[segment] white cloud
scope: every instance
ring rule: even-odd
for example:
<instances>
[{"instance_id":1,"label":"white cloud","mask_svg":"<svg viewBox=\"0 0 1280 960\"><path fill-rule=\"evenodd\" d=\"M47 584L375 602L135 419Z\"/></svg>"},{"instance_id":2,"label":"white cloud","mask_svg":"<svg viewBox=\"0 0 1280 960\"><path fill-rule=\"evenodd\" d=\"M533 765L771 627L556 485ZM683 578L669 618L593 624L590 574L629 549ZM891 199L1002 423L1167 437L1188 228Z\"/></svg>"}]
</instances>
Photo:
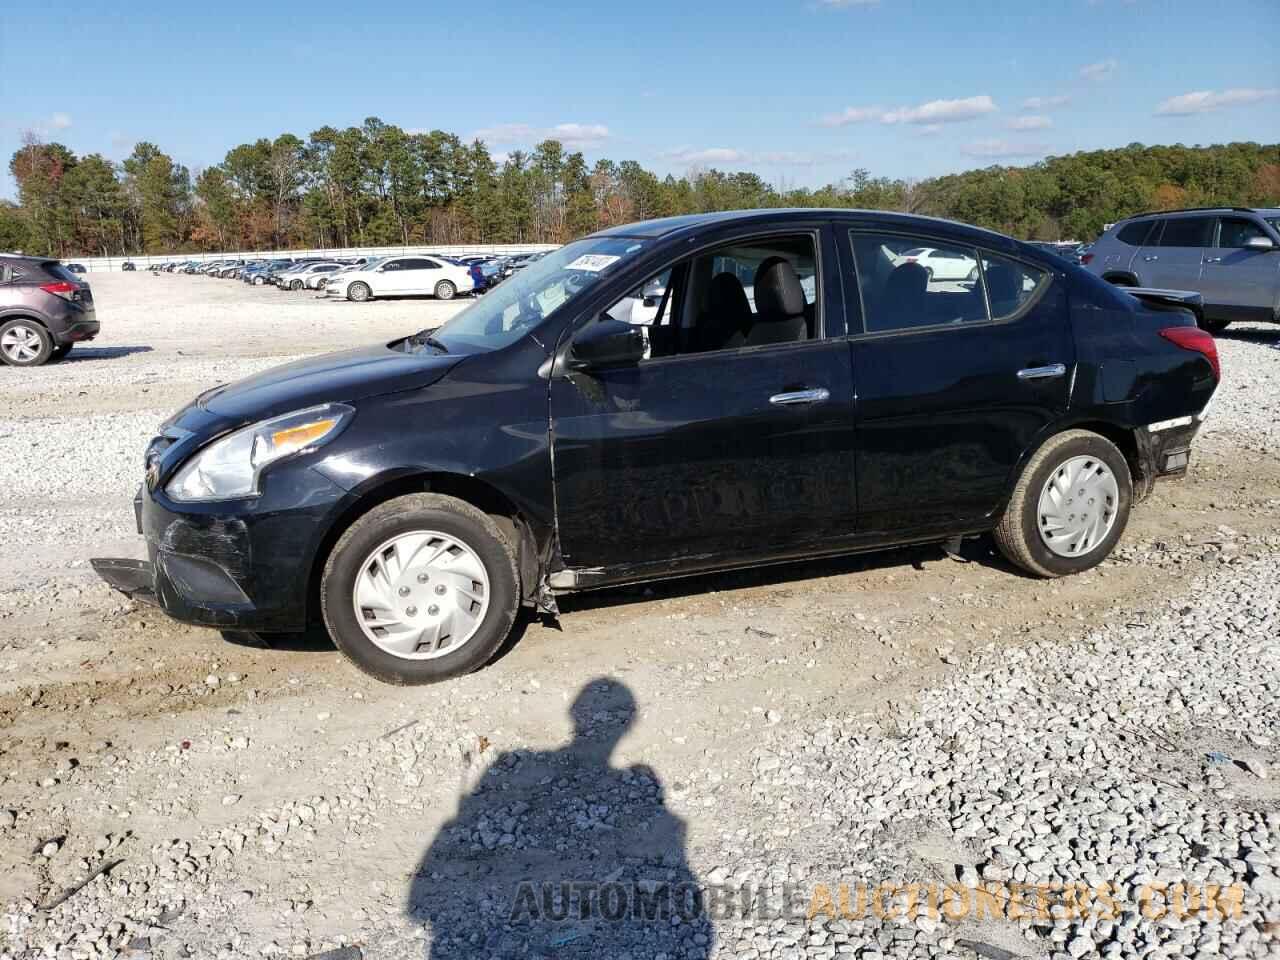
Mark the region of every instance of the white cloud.
<instances>
[{"instance_id":1,"label":"white cloud","mask_svg":"<svg viewBox=\"0 0 1280 960\"><path fill-rule=\"evenodd\" d=\"M69 114L62 112L55 112L51 117L49 121L49 125L52 129L59 130L63 130L72 126L72 119Z\"/></svg>"},{"instance_id":2,"label":"white cloud","mask_svg":"<svg viewBox=\"0 0 1280 960\"><path fill-rule=\"evenodd\" d=\"M1118 67L1118 62L1112 58L1088 64L1079 69L1079 76L1083 79L1093 81L1105 80L1115 73Z\"/></svg>"},{"instance_id":3,"label":"white cloud","mask_svg":"<svg viewBox=\"0 0 1280 960\"><path fill-rule=\"evenodd\" d=\"M1253 104L1280 97L1280 88L1232 88L1222 91L1196 91L1166 99L1157 106L1155 111L1156 115L1183 116L1208 112L1229 107Z\"/></svg>"},{"instance_id":4,"label":"white cloud","mask_svg":"<svg viewBox=\"0 0 1280 960\"><path fill-rule=\"evenodd\" d=\"M1008 129L1016 131L1025 131L1046 129L1052 126L1052 122L1049 117L1042 115L1027 115L1011 119L1006 125Z\"/></svg>"},{"instance_id":5,"label":"white cloud","mask_svg":"<svg viewBox=\"0 0 1280 960\"><path fill-rule=\"evenodd\" d=\"M681 146L659 153L660 158L678 165L699 167L720 165L755 166L783 166L810 167L825 163L850 160L856 156L855 152L846 150L818 152L786 151L769 151L757 152L725 147L716 147L699 149L688 146Z\"/></svg>"},{"instance_id":6,"label":"white cloud","mask_svg":"<svg viewBox=\"0 0 1280 960\"><path fill-rule=\"evenodd\" d=\"M471 139L479 139L491 144L531 144L549 139L557 140L567 147L591 146L602 143L610 137L609 128L602 124L587 124L572 122L541 128L525 123L508 123L480 129L474 132Z\"/></svg>"},{"instance_id":7,"label":"white cloud","mask_svg":"<svg viewBox=\"0 0 1280 960\"><path fill-rule=\"evenodd\" d=\"M885 113L881 118L881 122L888 124L902 123L919 124L933 124L968 120L999 110L989 95L982 95L962 99L944 100L936 100L911 108L901 108Z\"/></svg>"},{"instance_id":8,"label":"white cloud","mask_svg":"<svg viewBox=\"0 0 1280 960\"><path fill-rule=\"evenodd\" d=\"M840 127L855 123L881 119L886 112L882 107L871 106L867 107L850 107L839 113L825 115L819 122L822 126L833 127Z\"/></svg>"},{"instance_id":9,"label":"white cloud","mask_svg":"<svg viewBox=\"0 0 1280 960\"><path fill-rule=\"evenodd\" d=\"M1022 106L1024 110L1036 111L1053 109L1067 105L1071 102L1071 98L1068 94L1043 97L1029 97L1023 101Z\"/></svg>"},{"instance_id":10,"label":"white cloud","mask_svg":"<svg viewBox=\"0 0 1280 960\"><path fill-rule=\"evenodd\" d=\"M876 121L885 124L921 124L933 126L943 123L969 120L999 110L990 96L981 95L962 99L930 101L915 107L903 107L890 110L877 106L849 107L839 113L825 115L819 121L820 125L830 127L840 127L859 122Z\"/></svg>"},{"instance_id":11,"label":"white cloud","mask_svg":"<svg viewBox=\"0 0 1280 960\"><path fill-rule=\"evenodd\" d=\"M993 159L1043 156L1048 152L1046 145L1032 142L994 138L974 141L963 145L960 151L968 156Z\"/></svg>"}]
</instances>

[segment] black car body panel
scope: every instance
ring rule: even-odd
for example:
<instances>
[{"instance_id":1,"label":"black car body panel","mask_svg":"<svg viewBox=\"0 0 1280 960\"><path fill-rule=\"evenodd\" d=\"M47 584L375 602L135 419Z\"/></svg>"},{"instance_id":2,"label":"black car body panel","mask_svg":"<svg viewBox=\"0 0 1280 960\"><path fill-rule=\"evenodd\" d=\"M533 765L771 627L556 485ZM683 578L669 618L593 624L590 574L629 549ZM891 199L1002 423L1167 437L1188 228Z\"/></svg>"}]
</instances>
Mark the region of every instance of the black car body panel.
<instances>
[{"instance_id":1,"label":"black car body panel","mask_svg":"<svg viewBox=\"0 0 1280 960\"><path fill-rule=\"evenodd\" d=\"M1157 336L1163 326L1194 326L1194 315L1176 303L1144 304L1061 259L975 227L899 214L796 210L683 217L616 228L602 235L645 238L644 251L505 347L479 353L456 353L400 342L304 360L207 392L169 421L151 447L137 514L152 556L155 593L166 612L191 622L260 630L300 630L314 612L309 603L329 548L353 518L391 495L425 489L455 494L513 522L525 601L551 606L553 592L953 537L992 529L1026 460L1047 437L1075 425L1102 431L1130 454L1136 474L1176 474L1186 469L1184 454L1217 381L1208 358ZM662 268L698 249L771 232L813 236L819 256L820 338L767 346L665 357L662 362L594 370L571 370L566 358L576 329ZM847 233L867 226L964 244L1034 265L1051 276L1042 294L1009 321L881 334L865 332ZM164 485L190 454L226 432L273 415L331 401L354 406L352 423L331 443L267 468L258 497L233 501L174 503ZM801 407L776 404L777 394L824 390L826 403ZM1023 382L1017 372L1062 364L1062 376Z\"/></svg>"}]
</instances>

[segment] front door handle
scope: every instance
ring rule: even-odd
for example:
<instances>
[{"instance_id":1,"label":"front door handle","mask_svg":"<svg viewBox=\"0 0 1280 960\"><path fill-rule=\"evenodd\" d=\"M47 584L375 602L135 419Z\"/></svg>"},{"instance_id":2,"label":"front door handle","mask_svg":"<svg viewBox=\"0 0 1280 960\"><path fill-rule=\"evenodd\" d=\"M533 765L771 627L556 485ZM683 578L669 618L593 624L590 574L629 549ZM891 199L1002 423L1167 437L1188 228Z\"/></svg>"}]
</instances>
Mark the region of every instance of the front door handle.
<instances>
[{"instance_id":1,"label":"front door handle","mask_svg":"<svg viewBox=\"0 0 1280 960\"><path fill-rule=\"evenodd\" d=\"M1153 255L1149 256L1144 256L1143 259L1146 262L1151 262L1156 261L1159 259L1158 255Z\"/></svg>"},{"instance_id":2,"label":"front door handle","mask_svg":"<svg viewBox=\"0 0 1280 960\"><path fill-rule=\"evenodd\" d=\"M1017 378L1024 381L1031 380L1049 379L1064 376L1067 368L1064 364L1059 363L1022 369L1017 372Z\"/></svg>"},{"instance_id":3,"label":"front door handle","mask_svg":"<svg viewBox=\"0 0 1280 960\"><path fill-rule=\"evenodd\" d=\"M826 402L830 395L826 388L815 388L803 390L779 393L771 396L769 402L776 405L800 405Z\"/></svg>"}]
</instances>

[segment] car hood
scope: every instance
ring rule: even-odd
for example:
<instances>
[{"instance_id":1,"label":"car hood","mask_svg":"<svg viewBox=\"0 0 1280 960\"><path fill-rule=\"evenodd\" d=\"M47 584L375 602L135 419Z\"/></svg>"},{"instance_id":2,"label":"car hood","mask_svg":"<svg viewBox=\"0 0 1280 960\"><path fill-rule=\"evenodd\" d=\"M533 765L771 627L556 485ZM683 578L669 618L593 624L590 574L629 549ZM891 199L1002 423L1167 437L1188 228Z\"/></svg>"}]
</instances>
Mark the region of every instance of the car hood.
<instances>
[{"instance_id":1,"label":"car hood","mask_svg":"<svg viewBox=\"0 0 1280 960\"><path fill-rule=\"evenodd\" d=\"M373 396L428 386L443 377L463 357L419 352L405 352L396 344L360 348L299 360L270 369L236 382L216 387L201 395L192 406L207 416L212 415L224 427L232 427L314 405L330 402L350 402Z\"/></svg>"}]
</instances>

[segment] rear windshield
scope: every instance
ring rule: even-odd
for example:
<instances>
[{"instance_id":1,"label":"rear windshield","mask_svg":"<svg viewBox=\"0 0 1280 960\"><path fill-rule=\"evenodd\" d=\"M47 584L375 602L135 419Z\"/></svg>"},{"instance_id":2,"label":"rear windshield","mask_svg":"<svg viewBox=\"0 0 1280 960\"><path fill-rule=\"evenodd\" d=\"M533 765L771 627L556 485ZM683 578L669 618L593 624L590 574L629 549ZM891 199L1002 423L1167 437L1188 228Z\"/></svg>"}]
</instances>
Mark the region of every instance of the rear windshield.
<instances>
[{"instance_id":1,"label":"rear windshield","mask_svg":"<svg viewBox=\"0 0 1280 960\"><path fill-rule=\"evenodd\" d=\"M66 281L78 284L80 280L78 276L61 263L57 261L48 261L41 265L42 269L48 274L60 280Z\"/></svg>"}]
</instances>

